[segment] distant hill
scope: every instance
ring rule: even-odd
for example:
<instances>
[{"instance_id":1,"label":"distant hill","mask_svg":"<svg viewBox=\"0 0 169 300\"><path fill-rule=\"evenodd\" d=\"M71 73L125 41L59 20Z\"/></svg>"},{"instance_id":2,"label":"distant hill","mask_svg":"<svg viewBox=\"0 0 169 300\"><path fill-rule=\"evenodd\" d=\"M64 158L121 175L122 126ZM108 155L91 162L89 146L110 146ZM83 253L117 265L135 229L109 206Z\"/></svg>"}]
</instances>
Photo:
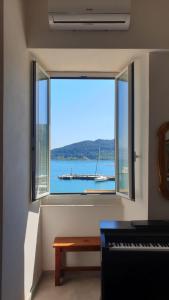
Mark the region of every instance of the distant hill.
<instances>
[{"instance_id":1,"label":"distant hill","mask_svg":"<svg viewBox=\"0 0 169 300\"><path fill-rule=\"evenodd\" d=\"M88 160L86 159L95 160L98 158L99 149L100 147L100 159L103 160L113 160L114 158L114 140L108 140L98 139L94 141L87 140L76 143L74 143L63 147L52 149L51 152L51 158L54 159L58 159L62 160L67 159L81 159Z\"/></svg>"}]
</instances>

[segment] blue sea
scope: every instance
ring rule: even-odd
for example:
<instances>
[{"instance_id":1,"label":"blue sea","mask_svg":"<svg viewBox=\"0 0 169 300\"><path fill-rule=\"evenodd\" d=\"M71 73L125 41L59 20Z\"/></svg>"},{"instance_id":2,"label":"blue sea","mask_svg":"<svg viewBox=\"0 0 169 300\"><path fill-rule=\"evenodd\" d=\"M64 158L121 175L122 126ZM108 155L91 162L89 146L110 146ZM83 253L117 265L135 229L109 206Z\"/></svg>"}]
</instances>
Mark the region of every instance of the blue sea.
<instances>
[{"instance_id":1,"label":"blue sea","mask_svg":"<svg viewBox=\"0 0 169 300\"><path fill-rule=\"evenodd\" d=\"M51 160L50 173L50 193L82 193L88 190L115 190L115 181L109 181L97 182L93 180L67 180L59 179L58 176L72 173L73 174L95 174L97 164L97 175L114 176L115 174L115 162L108 160L100 160L98 164L96 160Z\"/></svg>"}]
</instances>

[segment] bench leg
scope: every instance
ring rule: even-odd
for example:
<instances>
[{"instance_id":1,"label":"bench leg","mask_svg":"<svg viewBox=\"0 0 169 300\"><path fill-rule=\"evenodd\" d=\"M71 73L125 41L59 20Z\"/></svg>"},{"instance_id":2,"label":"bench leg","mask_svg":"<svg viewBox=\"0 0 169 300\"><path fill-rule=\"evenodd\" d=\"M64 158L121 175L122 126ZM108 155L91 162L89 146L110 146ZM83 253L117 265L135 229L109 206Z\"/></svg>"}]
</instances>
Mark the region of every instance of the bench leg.
<instances>
[{"instance_id":1,"label":"bench leg","mask_svg":"<svg viewBox=\"0 0 169 300\"><path fill-rule=\"evenodd\" d=\"M64 272L65 274L64 269L66 266L66 252L64 251L62 251L62 265L61 276L64 277Z\"/></svg>"},{"instance_id":2,"label":"bench leg","mask_svg":"<svg viewBox=\"0 0 169 300\"><path fill-rule=\"evenodd\" d=\"M61 285L60 279L61 277L61 249L59 248L55 248L55 286L57 286Z\"/></svg>"}]
</instances>

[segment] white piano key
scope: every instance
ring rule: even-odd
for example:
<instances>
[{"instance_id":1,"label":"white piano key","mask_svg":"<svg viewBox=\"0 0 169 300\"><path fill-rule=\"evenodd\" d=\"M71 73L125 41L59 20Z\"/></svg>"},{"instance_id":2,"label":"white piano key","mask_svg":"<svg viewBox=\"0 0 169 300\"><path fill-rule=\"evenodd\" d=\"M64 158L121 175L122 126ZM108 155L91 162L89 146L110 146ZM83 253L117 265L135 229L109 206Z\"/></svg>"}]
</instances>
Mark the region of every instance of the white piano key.
<instances>
[{"instance_id":1,"label":"white piano key","mask_svg":"<svg viewBox=\"0 0 169 300\"><path fill-rule=\"evenodd\" d=\"M127 242L121 243L116 243L112 242L114 243L108 243L110 244L109 249L111 251L115 250L126 251L145 251L169 251L169 246L165 246L167 243L162 244L164 243L153 242L149 243L150 242L144 243L126 243Z\"/></svg>"}]
</instances>

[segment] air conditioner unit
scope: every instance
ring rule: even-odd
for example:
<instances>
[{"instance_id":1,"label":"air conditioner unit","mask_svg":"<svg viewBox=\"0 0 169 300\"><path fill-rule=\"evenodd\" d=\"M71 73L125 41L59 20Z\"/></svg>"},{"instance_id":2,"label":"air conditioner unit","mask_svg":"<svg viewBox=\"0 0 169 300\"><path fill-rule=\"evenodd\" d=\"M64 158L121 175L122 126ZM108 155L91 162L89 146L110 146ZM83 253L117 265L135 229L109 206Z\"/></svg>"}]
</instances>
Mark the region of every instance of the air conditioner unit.
<instances>
[{"instance_id":1,"label":"air conditioner unit","mask_svg":"<svg viewBox=\"0 0 169 300\"><path fill-rule=\"evenodd\" d=\"M51 29L60 30L89 30L93 31L98 30L128 30L130 25L130 14L106 13L79 13L75 14L75 13L70 14L66 13L61 13L49 12L48 16L49 20L49 24Z\"/></svg>"}]
</instances>

